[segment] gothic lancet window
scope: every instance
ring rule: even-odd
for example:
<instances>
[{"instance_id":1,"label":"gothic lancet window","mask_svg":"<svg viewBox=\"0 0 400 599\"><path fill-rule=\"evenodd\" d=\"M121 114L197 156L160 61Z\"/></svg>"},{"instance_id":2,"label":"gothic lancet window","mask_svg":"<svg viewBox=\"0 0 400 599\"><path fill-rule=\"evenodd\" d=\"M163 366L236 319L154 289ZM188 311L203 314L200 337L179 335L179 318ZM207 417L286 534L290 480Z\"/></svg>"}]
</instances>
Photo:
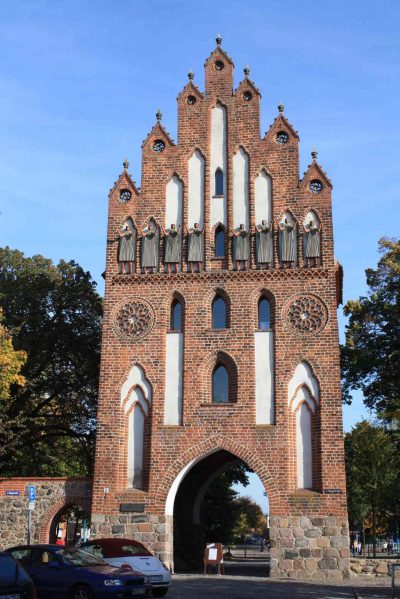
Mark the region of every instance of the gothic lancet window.
<instances>
[{"instance_id":1,"label":"gothic lancet window","mask_svg":"<svg viewBox=\"0 0 400 599\"><path fill-rule=\"evenodd\" d=\"M223 196L224 194L224 177L223 172L221 168L217 168L215 172L215 195L218 196Z\"/></svg>"},{"instance_id":2,"label":"gothic lancet window","mask_svg":"<svg viewBox=\"0 0 400 599\"><path fill-rule=\"evenodd\" d=\"M182 306L179 300L175 299L172 303L171 308L170 329L171 331L180 332L182 329Z\"/></svg>"},{"instance_id":3,"label":"gothic lancet window","mask_svg":"<svg viewBox=\"0 0 400 599\"><path fill-rule=\"evenodd\" d=\"M216 296L212 304L212 329L223 329L227 328L227 312L226 303L224 299L220 296Z\"/></svg>"},{"instance_id":4,"label":"gothic lancet window","mask_svg":"<svg viewBox=\"0 0 400 599\"><path fill-rule=\"evenodd\" d=\"M225 235L224 230L222 227L218 227L215 232L215 257L218 257L223 258L225 255Z\"/></svg>"},{"instance_id":5,"label":"gothic lancet window","mask_svg":"<svg viewBox=\"0 0 400 599\"><path fill-rule=\"evenodd\" d=\"M270 304L266 298L261 298L258 303L258 330L270 330Z\"/></svg>"},{"instance_id":6,"label":"gothic lancet window","mask_svg":"<svg viewBox=\"0 0 400 599\"><path fill-rule=\"evenodd\" d=\"M229 378L228 373L225 367L217 364L213 372L212 377L212 399L213 403L229 403Z\"/></svg>"}]
</instances>

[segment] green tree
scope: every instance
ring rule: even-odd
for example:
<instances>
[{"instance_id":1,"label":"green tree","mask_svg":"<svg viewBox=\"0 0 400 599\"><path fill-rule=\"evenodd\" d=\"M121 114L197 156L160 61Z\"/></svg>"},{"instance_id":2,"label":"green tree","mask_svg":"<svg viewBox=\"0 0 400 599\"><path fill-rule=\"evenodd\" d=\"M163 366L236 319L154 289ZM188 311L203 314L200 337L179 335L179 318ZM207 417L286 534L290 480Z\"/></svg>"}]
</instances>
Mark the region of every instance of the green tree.
<instances>
[{"instance_id":1,"label":"green tree","mask_svg":"<svg viewBox=\"0 0 400 599\"><path fill-rule=\"evenodd\" d=\"M346 329L346 341L342 349L343 395L346 402L351 404L351 390L360 389L363 393L365 405L376 411L379 416L389 419L399 417L400 403L400 241L383 238L379 242L381 256L376 269L366 269L366 278L369 289L367 296L347 302L343 311L349 319Z\"/></svg>"},{"instance_id":2,"label":"green tree","mask_svg":"<svg viewBox=\"0 0 400 599\"><path fill-rule=\"evenodd\" d=\"M393 437L384 427L371 424L367 421L363 421L354 427L352 431L345 436L346 471L348 499L349 517L351 525L363 524L366 519L370 520L372 524L373 549L375 557L375 541L377 526L387 519L388 515L398 510L398 500L400 488L400 458Z\"/></svg>"},{"instance_id":3,"label":"green tree","mask_svg":"<svg viewBox=\"0 0 400 599\"><path fill-rule=\"evenodd\" d=\"M99 371L102 302L90 275L74 262L61 261L58 265L39 255L26 258L22 252L7 247L0 249L0 304L3 309L5 326L10 330L15 350L27 352L27 360L21 371L27 382L23 387L12 386L10 399L2 408L0 434L0 474L5 475L49 475L53 474L76 475L90 474L92 466Z\"/></svg>"},{"instance_id":4,"label":"green tree","mask_svg":"<svg viewBox=\"0 0 400 599\"><path fill-rule=\"evenodd\" d=\"M246 534L256 534L261 536L265 536L267 523L265 515L264 515L260 506L248 496L243 496L235 499L234 501L236 514L237 514L237 522L244 514L248 525L248 529Z\"/></svg>"},{"instance_id":5,"label":"green tree","mask_svg":"<svg viewBox=\"0 0 400 599\"><path fill-rule=\"evenodd\" d=\"M219 542L230 544L233 540L233 530L235 526L237 517L237 512L235 501L238 495L232 488L233 484L240 483L244 486L249 485L248 472L250 472L243 462L233 466L220 475L210 486L205 495L202 504L202 513L204 530L206 541Z\"/></svg>"}]
</instances>

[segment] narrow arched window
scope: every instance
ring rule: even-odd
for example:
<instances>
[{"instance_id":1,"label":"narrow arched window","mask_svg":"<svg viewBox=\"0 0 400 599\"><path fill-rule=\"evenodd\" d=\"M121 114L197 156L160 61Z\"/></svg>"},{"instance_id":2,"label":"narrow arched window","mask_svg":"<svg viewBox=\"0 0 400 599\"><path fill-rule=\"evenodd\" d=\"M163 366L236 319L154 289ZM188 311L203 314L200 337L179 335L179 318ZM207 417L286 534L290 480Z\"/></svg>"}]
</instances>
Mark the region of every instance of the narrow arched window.
<instances>
[{"instance_id":1,"label":"narrow arched window","mask_svg":"<svg viewBox=\"0 0 400 599\"><path fill-rule=\"evenodd\" d=\"M174 300L171 306L170 329L172 331L182 331L182 306L180 300Z\"/></svg>"},{"instance_id":2,"label":"narrow arched window","mask_svg":"<svg viewBox=\"0 0 400 599\"><path fill-rule=\"evenodd\" d=\"M224 257L225 255L225 235L224 231L222 227L218 227L215 232L215 257Z\"/></svg>"},{"instance_id":3,"label":"narrow arched window","mask_svg":"<svg viewBox=\"0 0 400 599\"><path fill-rule=\"evenodd\" d=\"M222 329L227 328L227 312L225 300L222 297L218 296L213 300L212 307L212 329Z\"/></svg>"},{"instance_id":4,"label":"narrow arched window","mask_svg":"<svg viewBox=\"0 0 400 599\"><path fill-rule=\"evenodd\" d=\"M215 194L216 196L220 196L224 195L224 177L223 172L221 168L217 168L215 172Z\"/></svg>"},{"instance_id":5,"label":"narrow arched window","mask_svg":"<svg viewBox=\"0 0 400 599\"><path fill-rule=\"evenodd\" d=\"M258 330L270 330L270 305L267 299L261 298L258 303Z\"/></svg>"},{"instance_id":6,"label":"narrow arched window","mask_svg":"<svg viewBox=\"0 0 400 599\"><path fill-rule=\"evenodd\" d=\"M223 365L217 365L213 371L212 380L212 399L213 403L229 403L229 378L228 373L226 369Z\"/></svg>"}]
</instances>

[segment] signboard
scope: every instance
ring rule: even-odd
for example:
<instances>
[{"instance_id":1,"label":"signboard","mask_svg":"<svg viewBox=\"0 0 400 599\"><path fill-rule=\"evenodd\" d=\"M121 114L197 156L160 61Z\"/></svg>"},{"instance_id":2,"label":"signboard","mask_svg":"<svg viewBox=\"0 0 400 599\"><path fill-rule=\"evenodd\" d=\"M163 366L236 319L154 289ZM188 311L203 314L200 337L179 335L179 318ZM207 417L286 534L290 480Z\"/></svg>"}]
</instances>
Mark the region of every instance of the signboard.
<instances>
[{"instance_id":1,"label":"signboard","mask_svg":"<svg viewBox=\"0 0 400 599\"><path fill-rule=\"evenodd\" d=\"M120 512L130 512L143 513L145 508L145 504L143 503L124 503L120 504Z\"/></svg>"},{"instance_id":2,"label":"signboard","mask_svg":"<svg viewBox=\"0 0 400 599\"><path fill-rule=\"evenodd\" d=\"M337 495L341 494L343 493L342 489L337 488L335 489L324 489L324 494Z\"/></svg>"},{"instance_id":3,"label":"signboard","mask_svg":"<svg viewBox=\"0 0 400 599\"><path fill-rule=\"evenodd\" d=\"M35 501L36 499L36 487L34 486L29 486L29 501Z\"/></svg>"},{"instance_id":4,"label":"signboard","mask_svg":"<svg viewBox=\"0 0 400 599\"><path fill-rule=\"evenodd\" d=\"M6 496L18 496L20 495L20 491L16 490L8 490L5 492Z\"/></svg>"},{"instance_id":5,"label":"signboard","mask_svg":"<svg viewBox=\"0 0 400 599\"><path fill-rule=\"evenodd\" d=\"M223 548L221 543L208 543L205 548L204 559L204 573L206 574L212 565L216 565L217 567L218 574L221 574L221 570L224 571L223 564Z\"/></svg>"},{"instance_id":6,"label":"signboard","mask_svg":"<svg viewBox=\"0 0 400 599\"><path fill-rule=\"evenodd\" d=\"M31 511L33 511L35 508L35 501L29 501L28 505L28 509Z\"/></svg>"}]
</instances>

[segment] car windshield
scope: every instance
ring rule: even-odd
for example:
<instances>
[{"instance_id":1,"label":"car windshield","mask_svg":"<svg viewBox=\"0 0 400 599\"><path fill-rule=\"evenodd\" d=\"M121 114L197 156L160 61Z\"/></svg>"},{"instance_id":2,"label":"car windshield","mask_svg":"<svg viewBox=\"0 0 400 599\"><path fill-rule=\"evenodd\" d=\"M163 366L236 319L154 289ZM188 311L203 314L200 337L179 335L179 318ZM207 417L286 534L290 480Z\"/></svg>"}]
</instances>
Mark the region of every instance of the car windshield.
<instances>
[{"instance_id":1,"label":"car windshield","mask_svg":"<svg viewBox=\"0 0 400 599\"><path fill-rule=\"evenodd\" d=\"M73 566L103 566L107 564L104 561L79 549L71 548L63 548L65 549L60 549L55 552L56 554L65 564Z\"/></svg>"},{"instance_id":2,"label":"car windshield","mask_svg":"<svg viewBox=\"0 0 400 599\"><path fill-rule=\"evenodd\" d=\"M118 540L111 540L97 543L96 542L90 543L81 547L84 551L96 556L106 558L130 557L135 556L144 556L149 557L153 555L140 543L121 542Z\"/></svg>"},{"instance_id":3,"label":"car windshield","mask_svg":"<svg viewBox=\"0 0 400 599\"><path fill-rule=\"evenodd\" d=\"M15 561L11 557L7 556L0 556L0 584L1 580L14 581L17 577L17 565Z\"/></svg>"}]
</instances>

